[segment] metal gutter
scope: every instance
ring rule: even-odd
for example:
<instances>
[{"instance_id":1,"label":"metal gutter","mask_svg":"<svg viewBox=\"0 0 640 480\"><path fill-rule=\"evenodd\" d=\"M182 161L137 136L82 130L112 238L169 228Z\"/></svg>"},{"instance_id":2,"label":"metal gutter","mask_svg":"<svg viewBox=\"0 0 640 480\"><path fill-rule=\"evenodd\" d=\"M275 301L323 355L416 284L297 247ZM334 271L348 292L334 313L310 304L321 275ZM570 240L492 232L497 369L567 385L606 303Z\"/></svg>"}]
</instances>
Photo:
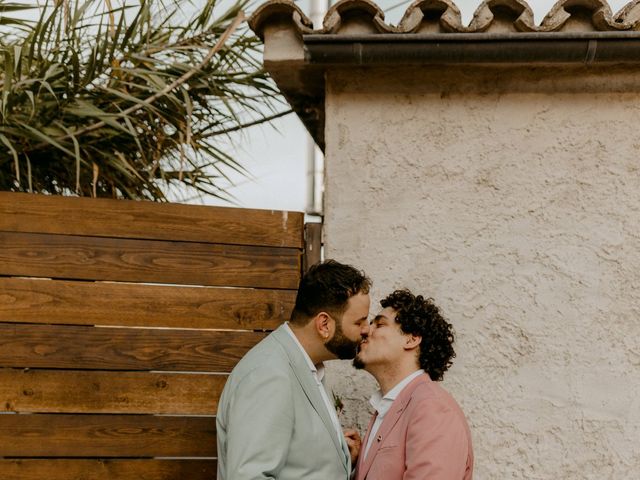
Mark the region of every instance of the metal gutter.
<instances>
[{"instance_id":1,"label":"metal gutter","mask_svg":"<svg viewBox=\"0 0 640 480\"><path fill-rule=\"evenodd\" d=\"M409 33L352 35L342 34L314 34L302 35L307 63L319 65L356 65L361 66L447 64L578 64L586 65L601 64L640 64L640 32L621 31L617 32L570 32L493 33L457 33L415 34Z\"/></svg>"}]
</instances>

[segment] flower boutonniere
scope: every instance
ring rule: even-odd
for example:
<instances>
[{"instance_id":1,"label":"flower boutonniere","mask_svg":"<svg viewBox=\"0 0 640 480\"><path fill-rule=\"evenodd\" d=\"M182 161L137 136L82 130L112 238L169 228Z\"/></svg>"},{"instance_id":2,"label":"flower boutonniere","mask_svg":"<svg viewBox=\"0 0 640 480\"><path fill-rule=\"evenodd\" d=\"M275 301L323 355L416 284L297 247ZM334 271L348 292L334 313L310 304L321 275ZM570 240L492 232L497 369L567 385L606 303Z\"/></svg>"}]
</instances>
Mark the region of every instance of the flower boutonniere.
<instances>
[{"instance_id":1,"label":"flower boutonniere","mask_svg":"<svg viewBox=\"0 0 640 480\"><path fill-rule=\"evenodd\" d=\"M332 390L332 394L334 402L334 406L336 410L336 412L339 418L344 412L344 404L340 396L333 391Z\"/></svg>"}]
</instances>

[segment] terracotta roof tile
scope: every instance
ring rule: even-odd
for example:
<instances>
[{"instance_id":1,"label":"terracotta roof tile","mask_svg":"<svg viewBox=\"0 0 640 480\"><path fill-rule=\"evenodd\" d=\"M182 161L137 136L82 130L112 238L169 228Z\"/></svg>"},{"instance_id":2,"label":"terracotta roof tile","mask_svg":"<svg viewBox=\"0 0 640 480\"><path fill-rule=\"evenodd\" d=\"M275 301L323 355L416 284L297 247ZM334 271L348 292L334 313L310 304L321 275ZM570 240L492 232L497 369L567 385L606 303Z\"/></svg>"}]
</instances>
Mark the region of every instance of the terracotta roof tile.
<instances>
[{"instance_id":1,"label":"terracotta roof tile","mask_svg":"<svg viewBox=\"0 0 640 480\"><path fill-rule=\"evenodd\" d=\"M312 22L297 5L290 0L270 0L259 7L252 15L248 21L250 28L258 35L263 38L264 27L267 22L274 23L272 22L283 21L292 22L300 34L314 33Z\"/></svg>"},{"instance_id":2,"label":"terracotta roof tile","mask_svg":"<svg viewBox=\"0 0 640 480\"><path fill-rule=\"evenodd\" d=\"M392 26L384 23L384 11L374 3L368 0L351 0L347 1L341 1L333 5L327 12L324 18L322 33L333 34L353 34L376 33L393 33L397 30Z\"/></svg>"},{"instance_id":3,"label":"terracotta roof tile","mask_svg":"<svg viewBox=\"0 0 640 480\"><path fill-rule=\"evenodd\" d=\"M331 7L325 15L322 28L314 30L312 23L297 5L289 0L270 0L257 9L249 21L251 28L262 37L266 23L281 20L292 22L300 34L338 34L342 35L388 33L402 34L419 33L455 33L564 32L640 31L640 0L630 2L614 15L606 0L560 0L550 10L539 25L535 24L532 9L525 0L485 0L476 10L468 26L463 25L459 8L450 0L418 0L409 5L398 25L392 25L385 22L384 13L378 5L368 0L342 0Z\"/></svg>"}]
</instances>

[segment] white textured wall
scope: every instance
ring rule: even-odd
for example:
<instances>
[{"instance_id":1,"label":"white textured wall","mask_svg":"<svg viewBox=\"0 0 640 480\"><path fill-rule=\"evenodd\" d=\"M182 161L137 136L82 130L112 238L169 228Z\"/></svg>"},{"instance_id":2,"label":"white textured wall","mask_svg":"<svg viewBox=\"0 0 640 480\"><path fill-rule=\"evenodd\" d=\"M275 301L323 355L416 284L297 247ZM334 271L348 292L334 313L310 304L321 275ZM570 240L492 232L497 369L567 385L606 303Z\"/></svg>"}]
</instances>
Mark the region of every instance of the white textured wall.
<instances>
[{"instance_id":1,"label":"white textured wall","mask_svg":"<svg viewBox=\"0 0 640 480\"><path fill-rule=\"evenodd\" d=\"M434 298L457 330L457 358L443 385L459 400L470 422L476 455L476 479L640 479L640 73L611 68L590 76L583 71L484 71L477 68L349 73L335 72L328 76L326 112L327 176L325 234L326 256L360 266L374 279L374 303L394 288L405 286ZM332 388L346 400L344 423L367 427L366 399L376 383L336 362L330 369Z\"/></svg>"}]
</instances>

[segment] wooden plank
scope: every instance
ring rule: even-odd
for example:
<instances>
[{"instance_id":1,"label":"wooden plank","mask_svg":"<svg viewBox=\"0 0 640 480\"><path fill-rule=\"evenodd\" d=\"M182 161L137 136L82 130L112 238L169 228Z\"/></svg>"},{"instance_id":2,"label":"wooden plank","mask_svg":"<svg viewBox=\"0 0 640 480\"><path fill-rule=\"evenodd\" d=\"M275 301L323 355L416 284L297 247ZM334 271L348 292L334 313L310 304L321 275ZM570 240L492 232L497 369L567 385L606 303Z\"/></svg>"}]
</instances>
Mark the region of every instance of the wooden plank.
<instances>
[{"instance_id":1,"label":"wooden plank","mask_svg":"<svg viewBox=\"0 0 640 480\"><path fill-rule=\"evenodd\" d=\"M237 288L211 288L87 282L34 279L0 278L0 322L58 323L88 325L96 324L120 326L146 326L182 328L253 329L273 329L288 319L295 301L296 291Z\"/></svg>"},{"instance_id":2,"label":"wooden plank","mask_svg":"<svg viewBox=\"0 0 640 480\"><path fill-rule=\"evenodd\" d=\"M2 414L0 418L0 451L4 457L154 457L216 457L215 417L158 416L148 415L72 415L58 414L24 415Z\"/></svg>"},{"instance_id":3,"label":"wooden plank","mask_svg":"<svg viewBox=\"0 0 640 480\"><path fill-rule=\"evenodd\" d=\"M170 330L160 329L62 326L10 324L0 324L0 366L15 368L49 368L115 370L150 370L175 371L228 372L251 347L267 334L259 332L185 330Z\"/></svg>"},{"instance_id":4,"label":"wooden plank","mask_svg":"<svg viewBox=\"0 0 640 480\"><path fill-rule=\"evenodd\" d=\"M21 459L19 460L0 460L0 478L4 480L149 480L214 480L216 476L217 464L216 460L167 460L145 459L128 460L50 459Z\"/></svg>"},{"instance_id":5,"label":"wooden plank","mask_svg":"<svg viewBox=\"0 0 640 480\"><path fill-rule=\"evenodd\" d=\"M6 192L0 192L0 230L29 233L51 233L110 237L202 242L302 248L304 214L299 212L289 212L161 203L138 201L51 196Z\"/></svg>"},{"instance_id":6,"label":"wooden plank","mask_svg":"<svg viewBox=\"0 0 640 480\"><path fill-rule=\"evenodd\" d=\"M5 368L0 370L0 412L29 413L112 413L141 414L147 413L160 414L215 415L219 398L227 378L225 375L135 372L71 371L47 370L22 370Z\"/></svg>"},{"instance_id":7,"label":"wooden plank","mask_svg":"<svg viewBox=\"0 0 640 480\"><path fill-rule=\"evenodd\" d=\"M204 244L196 243L117 239L77 236L0 232L0 275L51 277L69 279L122 281L198 285L209 285L293 289L297 289L300 273L300 253L297 249Z\"/></svg>"},{"instance_id":8,"label":"wooden plank","mask_svg":"<svg viewBox=\"0 0 640 480\"><path fill-rule=\"evenodd\" d=\"M322 239L322 223L307 223L304 228L305 236L305 243L303 259L303 271L308 271L311 266L321 261Z\"/></svg>"}]
</instances>

